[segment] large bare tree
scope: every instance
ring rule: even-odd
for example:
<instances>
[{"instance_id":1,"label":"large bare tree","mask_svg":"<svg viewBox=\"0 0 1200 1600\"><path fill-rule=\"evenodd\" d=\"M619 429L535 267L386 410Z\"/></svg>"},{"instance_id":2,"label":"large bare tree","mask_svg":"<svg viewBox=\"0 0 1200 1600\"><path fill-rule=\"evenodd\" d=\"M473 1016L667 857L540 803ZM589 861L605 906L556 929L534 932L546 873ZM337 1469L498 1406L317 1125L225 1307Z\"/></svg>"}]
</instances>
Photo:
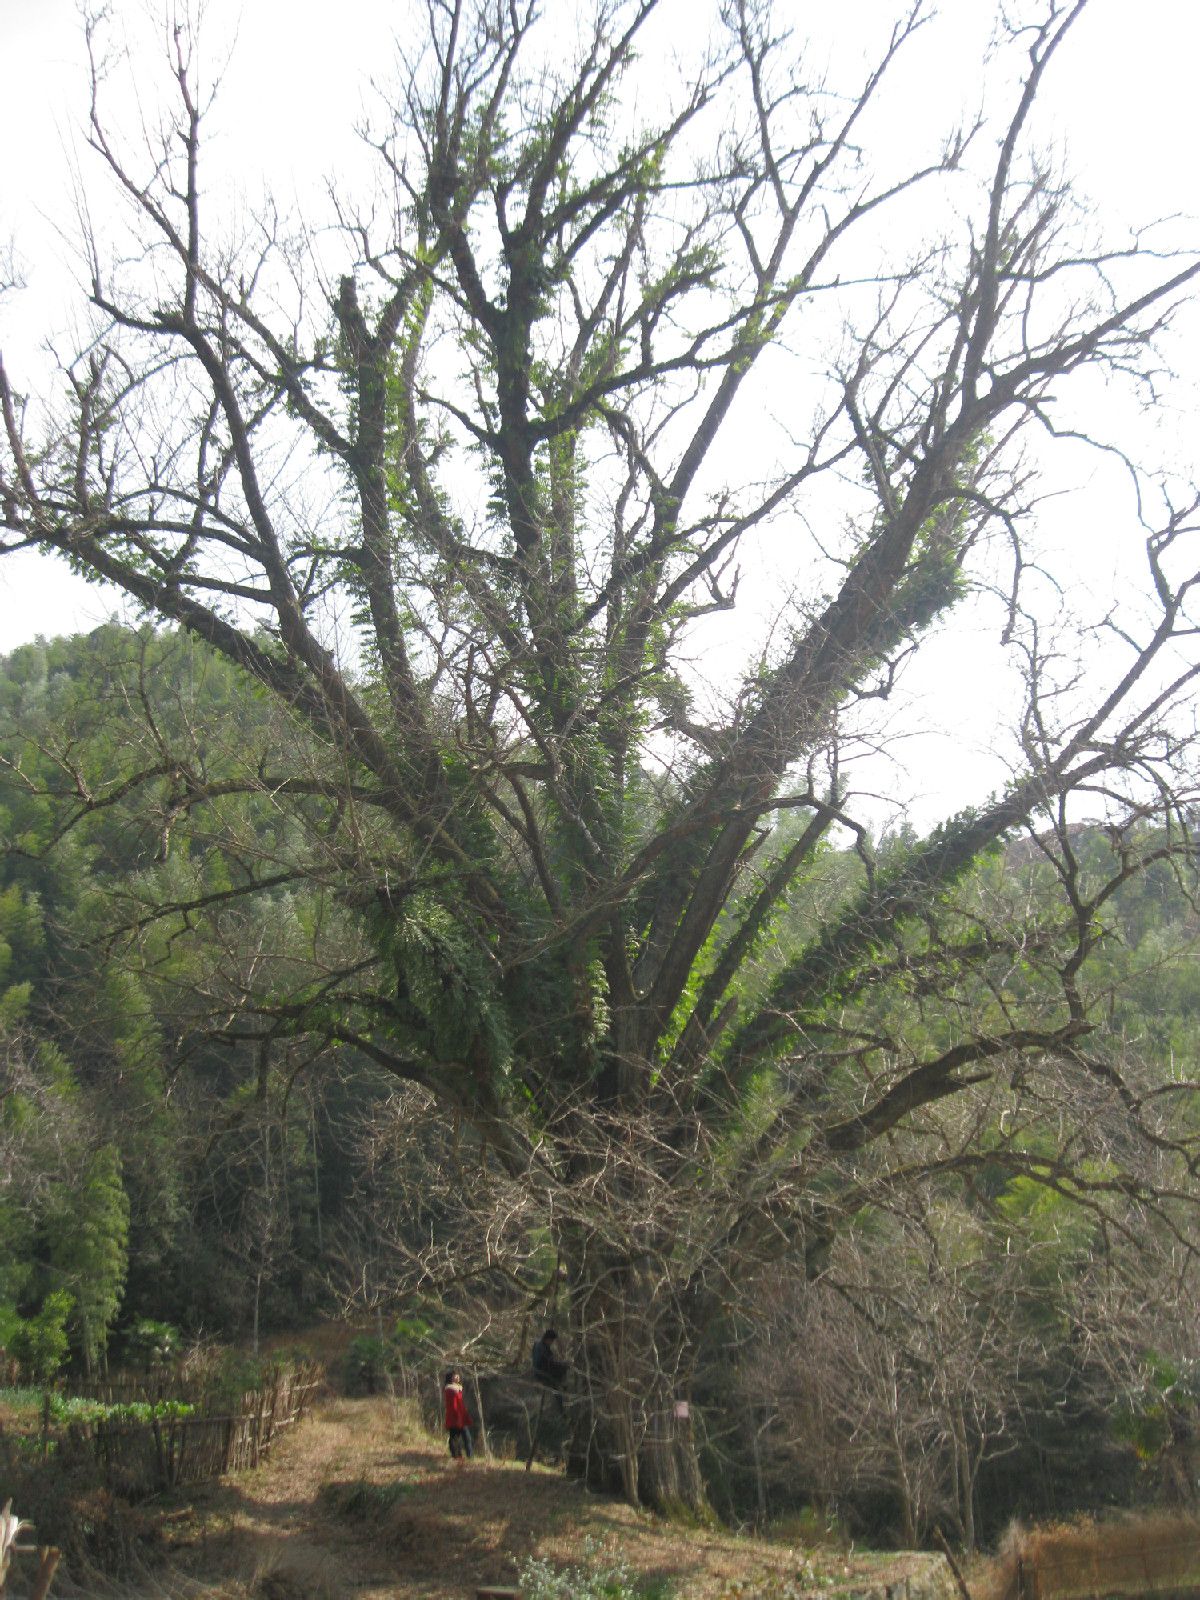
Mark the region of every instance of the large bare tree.
<instances>
[{"instance_id":1,"label":"large bare tree","mask_svg":"<svg viewBox=\"0 0 1200 1600\"><path fill-rule=\"evenodd\" d=\"M258 1041L305 1033L355 1050L430 1091L464 1121L552 1239L569 1292L579 1405L577 1466L638 1500L699 1505L703 1494L684 1408L701 1332L772 1255L803 1252L818 1265L839 1222L873 1190L971 1157L971 1116L931 1140L901 1138L1000 1075L1082 1082L1164 1158L1185 1160L1170 1095L1150 1100L1084 1040L1093 1024L1081 975L1115 877L1134 870L1150 823L1157 853L1186 854L1187 729L1172 717L1190 695L1193 506L1144 506L1150 623L1114 636L1084 687L1059 680L1021 586L1034 459L1080 427L1072 405L1078 375L1096 371L1152 393L1158 345L1200 262L1138 241L1099 246L1053 165L1030 150L1030 113L1087 0L1030 0L1000 42L998 73L1017 65L1006 117L953 131L930 160L881 178L860 141L926 19L923 0L903 8L860 83L827 87L760 0L728 0L664 91L657 62L676 28L696 28L669 0L602 0L566 35L529 0L428 0L409 34L388 121L372 137L382 180L369 204L332 189L332 228L294 230L269 211L235 237L206 201L202 137L209 106L188 26L171 35L175 115L126 142L108 121L98 26L87 142L133 217L126 249L87 236L93 326L62 370L62 394L29 404L1 371L0 501L6 548L47 548L238 663L293 728L244 780L301 820L286 862L245 859L239 882L152 908L177 926L305 877L331 906L313 933L311 968L257 983L249 962L222 1027ZM1000 544L1012 549L1008 635L1026 660L1025 770L979 810L945 824L837 904L766 988L743 977L824 840L865 831L849 810L838 745L934 622L995 567ZM955 884L984 851L1019 827L1049 837L1062 914L1001 935L948 905ZM791 599L770 638L723 665L723 695L693 658L750 560L770 560ZM887 976L952 996L923 1043L837 1032L836 1017ZM160 738L144 768L178 815L224 798L237 784ZM1105 807L1116 864L1098 888L1073 868L1070 796L1083 790ZM953 987L1035 950L1056 983L1027 1006L997 979L992 1008L955 1006ZM1014 1144L1011 1160L1049 1183L1119 1189L1133 1181Z\"/></svg>"}]
</instances>

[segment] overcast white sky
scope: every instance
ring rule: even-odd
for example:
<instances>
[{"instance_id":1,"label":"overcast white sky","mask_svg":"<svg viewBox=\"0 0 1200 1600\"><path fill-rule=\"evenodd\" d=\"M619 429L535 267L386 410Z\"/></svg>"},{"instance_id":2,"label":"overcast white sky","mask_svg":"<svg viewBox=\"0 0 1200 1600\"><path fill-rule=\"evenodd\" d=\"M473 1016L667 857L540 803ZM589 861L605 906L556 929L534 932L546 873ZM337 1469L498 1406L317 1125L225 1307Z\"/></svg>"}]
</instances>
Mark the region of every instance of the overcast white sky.
<instances>
[{"instance_id":1,"label":"overcast white sky","mask_svg":"<svg viewBox=\"0 0 1200 1600\"><path fill-rule=\"evenodd\" d=\"M1042 136L1064 147L1082 189L1115 227L1169 213L1200 217L1200 178L1195 79L1200 50L1200 6L1192 0L1094 0L1048 79ZM268 180L280 196L311 207L324 175L347 170L361 155L353 133L370 73L385 66L401 4L388 0L208 0L206 34L214 58L233 48L222 97L222 153L253 196ZM0 303L0 344L15 382L35 366L38 343L69 323L69 253L54 227L70 224L70 153L74 127L86 106L81 28L76 0L0 0L0 243L12 238L28 291ZM982 52L994 10L990 0L944 0L941 17L920 42L903 99L887 102L888 140L899 148L947 125L959 105L975 105ZM22 556L0 560L0 654L33 637L90 627L114 610L109 598L44 559ZM988 764L987 700L965 678L936 715L945 722L975 723L975 768L968 759L960 786L929 745L923 757L925 798L937 812L966 802L1001 779L1000 767ZM901 0L791 0L796 26L825 29L815 48L847 63L856 62L901 8ZM933 646L923 674L943 694L960 669L960 642ZM1156 430L1169 450L1190 447L1191 417L1184 412L1156 418ZM1092 537L1087 564L1098 587L1118 580L1119 559ZM109 0L119 20L167 16L170 0ZM1178 361L1193 380L1200 374L1200 352L1183 345ZM694 7L668 0L665 28L695 14ZM546 0L547 11L570 27L572 0Z\"/></svg>"}]
</instances>

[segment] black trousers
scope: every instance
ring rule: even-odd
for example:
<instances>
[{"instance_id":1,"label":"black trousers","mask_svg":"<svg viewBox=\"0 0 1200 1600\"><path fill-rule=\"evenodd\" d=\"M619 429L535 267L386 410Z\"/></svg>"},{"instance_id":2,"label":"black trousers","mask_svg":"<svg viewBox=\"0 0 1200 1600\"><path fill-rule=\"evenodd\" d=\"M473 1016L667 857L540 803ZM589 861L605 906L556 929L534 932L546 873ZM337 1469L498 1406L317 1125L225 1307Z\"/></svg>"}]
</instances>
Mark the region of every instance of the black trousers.
<instances>
[{"instance_id":1,"label":"black trousers","mask_svg":"<svg viewBox=\"0 0 1200 1600\"><path fill-rule=\"evenodd\" d=\"M473 1443L471 1429L466 1427L459 1429L452 1428L448 1430L449 1451L451 1456L457 1458L464 1456L469 1459L473 1457Z\"/></svg>"}]
</instances>

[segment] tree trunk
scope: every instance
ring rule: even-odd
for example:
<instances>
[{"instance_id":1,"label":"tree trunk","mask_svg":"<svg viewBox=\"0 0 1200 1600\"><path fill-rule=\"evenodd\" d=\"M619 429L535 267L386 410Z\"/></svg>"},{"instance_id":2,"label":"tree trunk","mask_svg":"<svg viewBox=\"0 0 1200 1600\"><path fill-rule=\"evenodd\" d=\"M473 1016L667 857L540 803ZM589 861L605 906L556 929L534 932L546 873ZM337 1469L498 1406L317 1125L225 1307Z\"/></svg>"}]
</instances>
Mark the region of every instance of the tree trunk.
<instances>
[{"instance_id":1,"label":"tree trunk","mask_svg":"<svg viewBox=\"0 0 1200 1600\"><path fill-rule=\"evenodd\" d=\"M693 1346L676 1313L662 1305L661 1285L646 1273L611 1264L602 1277L593 1271L576 1289L572 1308L573 1360L571 1378L573 1423L567 1468L591 1486L668 1514L710 1519L711 1514L701 1474L689 1399Z\"/></svg>"},{"instance_id":2,"label":"tree trunk","mask_svg":"<svg viewBox=\"0 0 1200 1600\"><path fill-rule=\"evenodd\" d=\"M912 1549L918 1545L918 1522L916 1500L904 1438L904 1433L899 1414L899 1400L894 1384L889 1395L890 1439L902 1514L902 1539L904 1547Z\"/></svg>"},{"instance_id":3,"label":"tree trunk","mask_svg":"<svg viewBox=\"0 0 1200 1600\"><path fill-rule=\"evenodd\" d=\"M708 1519L711 1515L701 1473L691 1420L675 1417L675 1400L658 1385L650 1395L632 1396L618 1385L602 1386L594 1378L591 1386L580 1397L567 1468L580 1476L594 1489L622 1495L627 1501L671 1515Z\"/></svg>"},{"instance_id":4,"label":"tree trunk","mask_svg":"<svg viewBox=\"0 0 1200 1600\"><path fill-rule=\"evenodd\" d=\"M961 1404L956 1402L952 1410L952 1421L958 1513L964 1548L968 1555L973 1554L975 1546L974 1484L975 1474L972 1467L970 1446L966 1421Z\"/></svg>"},{"instance_id":5,"label":"tree trunk","mask_svg":"<svg viewBox=\"0 0 1200 1600\"><path fill-rule=\"evenodd\" d=\"M754 1408L750 1433L755 1480L757 1519L757 1526L760 1530L765 1529L768 1521L768 1507L762 1467L760 1439L764 1424L760 1417L758 1408Z\"/></svg>"},{"instance_id":6,"label":"tree trunk","mask_svg":"<svg viewBox=\"0 0 1200 1600\"><path fill-rule=\"evenodd\" d=\"M260 1306L263 1275L261 1268L255 1276L252 1316L252 1355L257 1359L259 1351Z\"/></svg>"}]
</instances>

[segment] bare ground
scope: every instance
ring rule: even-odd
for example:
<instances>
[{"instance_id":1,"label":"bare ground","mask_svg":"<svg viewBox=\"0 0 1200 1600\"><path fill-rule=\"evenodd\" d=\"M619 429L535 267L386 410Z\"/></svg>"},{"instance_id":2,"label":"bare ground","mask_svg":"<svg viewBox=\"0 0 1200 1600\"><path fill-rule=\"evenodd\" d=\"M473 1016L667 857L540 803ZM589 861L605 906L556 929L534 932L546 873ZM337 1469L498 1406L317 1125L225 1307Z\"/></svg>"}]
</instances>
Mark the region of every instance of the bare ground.
<instances>
[{"instance_id":1,"label":"bare ground","mask_svg":"<svg viewBox=\"0 0 1200 1600\"><path fill-rule=\"evenodd\" d=\"M332 1399L277 1444L269 1463L206 1490L168 1514L166 1564L138 1594L205 1600L325 1600L352 1595L371 1600L464 1600L485 1584L515 1584L521 1563L533 1554L565 1566L583 1560L586 1546L620 1555L640 1577L670 1579L680 1600L718 1600L719 1596L781 1593L782 1587L862 1590L894 1582L927 1558L810 1551L705 1529L683 1528L587 1491L558 1472L504 1460L452 1464L439 1443L410 1425L384 1399Z\"/></svg>"}]
</instances>

